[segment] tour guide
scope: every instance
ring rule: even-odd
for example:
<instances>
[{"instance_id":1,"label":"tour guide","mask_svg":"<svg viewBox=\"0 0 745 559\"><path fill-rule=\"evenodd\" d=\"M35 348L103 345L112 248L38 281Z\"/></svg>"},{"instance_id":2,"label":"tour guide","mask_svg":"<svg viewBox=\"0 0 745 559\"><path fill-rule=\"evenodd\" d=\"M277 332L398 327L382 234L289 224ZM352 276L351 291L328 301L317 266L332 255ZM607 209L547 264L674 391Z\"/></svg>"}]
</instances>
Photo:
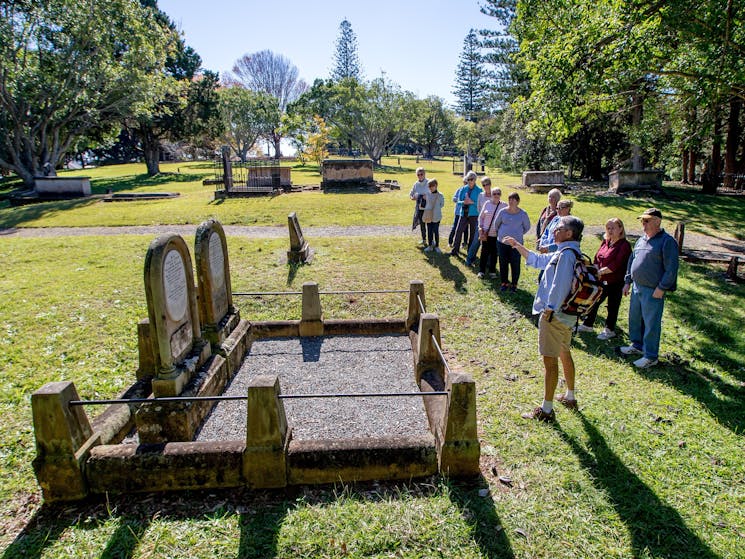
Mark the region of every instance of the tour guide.
<instances>
[{"instance_id":1,"label":"tour guide","mask_svg":"<svg viewBox=\"0 0 745 559\"><path fill-rule=\"evenodd\" d=\"M540 314L539 323L539 352L543 358L544 368L544 399L542 405L527 413L522 414L522 418L550 422L556 420L553 405L554 394L558 383L558 361L561 360L567 390L565 394L559 396L555 399L570 409L577 409L577 403L574 392L575 388L575 369L570 347L573 328L577 320L576 316L571 316L561 312L560 308L570 292L577 257L574 251L580 252L580 244L584 223L574 216L563 216L554 230L556 243L558 247L556 252L540 254L527 249L511 237L505 237L503 242L515 248L526 260L527 265L544 271L533 303L533 314Z\"/></svg>"},{"instance_id":2,"label":"tour guide","mask_svg":"<svg viewBox=\"0 0 745 559\"><path fill-rule=\"evenodd\" d=\"M644 369L656 365L658 361L662 316L666 291L675 291L679 263L677 241L661 228L662 214L658 208L649 208L640 217L644 235L637 240L628 263L623 295L631 294L629 310L629 337L632 345L619 347L623 355L642 355L633 363L637 368Z\"/></svg>"}]
</instances>

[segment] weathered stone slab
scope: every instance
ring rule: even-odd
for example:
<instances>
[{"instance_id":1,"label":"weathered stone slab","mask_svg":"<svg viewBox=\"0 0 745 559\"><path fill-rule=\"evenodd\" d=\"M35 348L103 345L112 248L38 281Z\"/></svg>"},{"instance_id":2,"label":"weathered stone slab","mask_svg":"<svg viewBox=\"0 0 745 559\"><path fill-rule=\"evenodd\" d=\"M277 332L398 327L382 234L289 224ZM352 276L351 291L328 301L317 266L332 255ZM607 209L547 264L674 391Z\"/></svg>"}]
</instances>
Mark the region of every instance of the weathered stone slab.
<instances>
[{"instance_id":1,"label":"weathered stone slab","mask_svg":"<svg viewBox=\"0 0 745 559\"><path fill-rule=\"evenodd\" d=\"M66 176L62 177L34 177L34 191L41 197L86 197L91 195L90 177L75 177Z\"/></svg>"},{"instance_id":2,"label":"weathered stone slab","mask_svg":"<svg viewBox=\"0 0 745 559\"><path fill-rule=\"evenodd\" d=\"M308 263L312 261L314 253L304 238L296 213L292 211L288 216L288 225L290 240L290 249L287 253L288 263Z\"/></svg>"},{"instance_id":3,"label":"weathered stone slab","mask_svg":"<svg viewBox=\"0 0 745 559\"><path fill-rule=\"evenodd\" d=\"M523 171L522 176L522 188L531 188L534 184L549 185L553 185L553 187L560 187L564 185L564 170L553 170L549 171Z\"/></svg>"},{"instance_id":4,"label":"weathered stone slab","mask_svg":"<svg viewBox=\"0 0 745 559\"><path fill-rule=\"evenodd\" d=\"M369 159L325 159L322 164L322 172L323 178L321 184L321 189L350 189L362 187L374 187L376 184L373 177L373 161Z\"/></svg>"},{"instance_id":5,"label":"weathered stone slab","mask_svg":"<svg viewBox=\"0 0 745 559\"><path fill-rule=\"evenodd\" d=\"M662 187L662 171L654 170L634 171L618 170L612 171L609 175L609 190L613 192L619 193L637 190L660 190Z\"/></svg>"}]
</instances>

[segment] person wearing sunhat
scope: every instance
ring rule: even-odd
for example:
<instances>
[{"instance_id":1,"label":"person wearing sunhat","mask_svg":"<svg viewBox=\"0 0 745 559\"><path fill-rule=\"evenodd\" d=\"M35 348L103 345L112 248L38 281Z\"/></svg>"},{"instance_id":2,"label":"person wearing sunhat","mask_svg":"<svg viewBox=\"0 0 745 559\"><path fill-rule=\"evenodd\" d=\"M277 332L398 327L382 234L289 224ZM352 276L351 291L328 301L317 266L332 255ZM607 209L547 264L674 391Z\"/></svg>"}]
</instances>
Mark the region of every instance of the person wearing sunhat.
<instances>
[{"instance_id":1,"label":"person wearing sunhat","mask_svg":"<svg viewBox=\"0 0 745 559\"><path fill-rule=\"evenodd\" d=\"M679 263L677 241L661 227L662 213L658 208L649 208L639 217L644 233L636 242L627 266L627 270L624 282L623 295L631 295L629 309L629 337L632 345L619 347L620 352L625 355L640 355L634 362L634 366L640 369L652 367L658 363L662 316L666 293L676 289Z\"/></svg>"}]
</instances>

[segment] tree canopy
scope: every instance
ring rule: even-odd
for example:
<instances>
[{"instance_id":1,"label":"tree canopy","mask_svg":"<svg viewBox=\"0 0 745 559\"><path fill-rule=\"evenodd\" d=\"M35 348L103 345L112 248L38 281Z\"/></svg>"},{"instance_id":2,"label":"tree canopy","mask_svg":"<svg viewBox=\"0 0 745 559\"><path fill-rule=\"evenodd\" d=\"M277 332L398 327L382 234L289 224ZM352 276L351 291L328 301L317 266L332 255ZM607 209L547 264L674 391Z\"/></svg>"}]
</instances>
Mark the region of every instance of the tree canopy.
<instances>
[{"instance_id":1,"label":"tree canopy","mask_svg":"<svg viewBox=\"0 0 745 559\"><path fill-rule=\"evenodd\" d=\"M339 81L347 78L351 78L360 81L362 78L362 73L358 53L357 37L352 28L351 23L345 19L340 23L339 30L339 35L335 43L334 64L331 74L332 81Z\"/></svg>"},{"instance_id":2,"label":"tree canopy","mask_svg":"<svg viewBox=\"0 0 745 559\"><path fill-rule=\"evenodd\" d=\"M42 2L0 2L0 154L0 165L16 173L29 186L33 186L34 176L51 174L77 140L84 135L109 130L124 117L138 112L149 105L156 94L150 76L164 67L166 59L166 40L152 10L133 0L46 0Z\"/></svg>"}]
</instances>

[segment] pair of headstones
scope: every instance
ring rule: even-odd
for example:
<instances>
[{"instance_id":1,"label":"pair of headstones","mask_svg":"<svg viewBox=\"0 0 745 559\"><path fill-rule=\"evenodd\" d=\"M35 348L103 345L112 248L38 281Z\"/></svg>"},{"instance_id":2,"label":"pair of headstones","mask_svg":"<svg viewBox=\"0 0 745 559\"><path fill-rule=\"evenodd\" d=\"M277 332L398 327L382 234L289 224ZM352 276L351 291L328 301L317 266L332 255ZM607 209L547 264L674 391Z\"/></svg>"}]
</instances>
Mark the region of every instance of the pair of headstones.
<instances>
[{"instance_id":1,"label":"pair of headstones","mask_svg":"<svg viewBox=\"0 0 745 559\"><path fill-rule=\"evenodd\" d=\"M190 254L187 246L181 235L167 234L155 239L148 248L144 269L145 288L149 319L140 323L139 331L140 353L139 378L153 377L153 392L156 397L179 395L183 388L238 323L240 317L233 304L227 246L224 231L220 223L212 219L199 225L196 236L195 249L198 284L195 285Z\"/></svg>"}]
</instances>

